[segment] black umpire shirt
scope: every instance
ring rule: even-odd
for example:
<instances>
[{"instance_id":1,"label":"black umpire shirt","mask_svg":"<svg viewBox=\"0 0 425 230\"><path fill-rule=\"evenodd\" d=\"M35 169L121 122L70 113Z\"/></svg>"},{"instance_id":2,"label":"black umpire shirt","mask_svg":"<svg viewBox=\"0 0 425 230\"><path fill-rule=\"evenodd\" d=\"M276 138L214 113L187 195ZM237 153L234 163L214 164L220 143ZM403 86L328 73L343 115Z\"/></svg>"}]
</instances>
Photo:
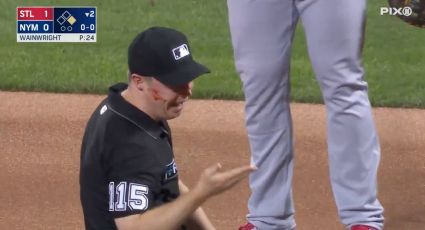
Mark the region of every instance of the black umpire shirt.
<instances>
[{"instance_id":1,"label":"black umpire shirt","mask_svg":"<svg viewBox=\"0 0 425 230\"><path fill-rule=\"evenodd\" d=\"M140 213L175 199L179 195L177 170L172 149L170 130L166 121L156 122L147 115L129 103L121 96L121 92L127 88L126 84L121 83L110 87L108 96L96 109L88 122L83 139L81 153L80 178L80 193L84 216L86 230L98 229L100 230L117 229L113 219Z\"/></svg>"}]
</instances>

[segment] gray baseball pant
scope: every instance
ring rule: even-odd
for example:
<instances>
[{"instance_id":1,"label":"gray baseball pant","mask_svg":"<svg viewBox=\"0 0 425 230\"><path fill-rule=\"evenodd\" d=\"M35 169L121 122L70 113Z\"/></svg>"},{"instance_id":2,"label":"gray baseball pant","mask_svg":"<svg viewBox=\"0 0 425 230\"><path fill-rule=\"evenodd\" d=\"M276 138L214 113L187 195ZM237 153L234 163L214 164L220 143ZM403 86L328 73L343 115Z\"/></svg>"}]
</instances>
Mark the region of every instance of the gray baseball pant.
<instances>
[{"instance_id":1,"label":"gray baseball pant","mask_svg":"<svg viewBox=\"0 0 425 230\"><path fill-rule=\"evenodd\" d=\"M362 63L362 52L366 4L366 0L228 0L229 21L236 67L242 81L245 95L246 124L253 162L259 169L251 174L249 182L252 193L248 203L249 213L246 219L262 230L285 230L295 228L293 199L291 189L293 170L293 144L292 125L289 102L289 78L291 46L297 21L301 19L306 36L310 60L321 89L327 111L327 127L330 176L333 192L341 221L347 227L357 224L364 224L383 229L383 208L377 198L377 171L380 158L380 148L369 101Z\"/></svg>"}]
</instances>

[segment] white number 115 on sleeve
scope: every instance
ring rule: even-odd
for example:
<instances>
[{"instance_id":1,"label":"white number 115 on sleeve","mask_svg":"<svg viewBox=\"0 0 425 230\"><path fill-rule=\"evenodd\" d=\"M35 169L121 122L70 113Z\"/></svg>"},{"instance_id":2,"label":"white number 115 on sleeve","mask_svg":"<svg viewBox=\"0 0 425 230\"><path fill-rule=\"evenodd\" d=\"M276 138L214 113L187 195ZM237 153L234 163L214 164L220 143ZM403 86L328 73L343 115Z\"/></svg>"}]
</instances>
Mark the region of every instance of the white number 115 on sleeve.
<instances>
[{"instance_id":1,"label":"white number 115 on sleeve","mask_svg":"<svg viewBox=\"0 0 425 230\"><path fill-rule=\"evenodd\" d=\"M133 183L129 183L127 187L127 182L120 182L116 187L114 182L109 182L109 211L126 211L128 206L132 210L145 210L149 207L147 195L149 191L149 187L141 184ZM126 190L128 186L128 191Z\"/></svg>"}]
</instances>

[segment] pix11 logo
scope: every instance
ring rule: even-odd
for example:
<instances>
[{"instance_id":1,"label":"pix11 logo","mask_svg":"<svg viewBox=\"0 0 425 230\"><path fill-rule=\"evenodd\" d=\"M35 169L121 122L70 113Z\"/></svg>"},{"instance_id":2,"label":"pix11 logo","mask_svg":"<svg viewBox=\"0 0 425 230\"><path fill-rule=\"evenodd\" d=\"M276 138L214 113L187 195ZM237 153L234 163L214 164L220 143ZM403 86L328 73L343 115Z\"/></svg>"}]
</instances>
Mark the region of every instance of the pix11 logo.
<instances>
[{"instance_id":1,"label":"pix11 logo","mask_svg":"<svg viewBox=\"0 0 425 230\"><path fill-rule=\"evenodd\" d=\"M425 0L388 0L388 7L380 7L380 15L386 15L395 16L405 22L411 25L421 28L425 28Z\"/></svg>"},{"instance_id":2,"label":"pix11 logo","mask_svg":"<svg viewBox=\"0 0 425 230\"><path fill-rule=\"evenodd\" d=\"M404 7L400 8L392 7L381 7L380 10L380 15L388 15L401 16L405 16L407 17L412 15L413 11L411 7Z\"/></svg>"}]
</instances>

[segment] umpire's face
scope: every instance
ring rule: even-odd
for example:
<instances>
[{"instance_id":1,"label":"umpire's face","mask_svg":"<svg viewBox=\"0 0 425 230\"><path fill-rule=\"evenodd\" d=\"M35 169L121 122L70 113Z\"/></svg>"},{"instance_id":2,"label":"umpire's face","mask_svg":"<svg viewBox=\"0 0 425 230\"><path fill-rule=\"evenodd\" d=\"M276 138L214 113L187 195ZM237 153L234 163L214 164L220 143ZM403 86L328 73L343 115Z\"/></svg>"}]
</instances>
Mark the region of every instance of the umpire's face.
<instances>
[{"instance_id":1,"label":"umpire's face","mask_svg":"<svg viewBox=\"0 0 425 230\"><path fill-rule=\"evenodd\" d=\"M162 119L169 120L178 117L181 113L185 103L192 94L193 82L188 83L183 85L173 86L169 86L162 83L154 78L149 85L150 91L154 100L154 103L157 107L158 116Z\"/></svg>"}]
</instances>

